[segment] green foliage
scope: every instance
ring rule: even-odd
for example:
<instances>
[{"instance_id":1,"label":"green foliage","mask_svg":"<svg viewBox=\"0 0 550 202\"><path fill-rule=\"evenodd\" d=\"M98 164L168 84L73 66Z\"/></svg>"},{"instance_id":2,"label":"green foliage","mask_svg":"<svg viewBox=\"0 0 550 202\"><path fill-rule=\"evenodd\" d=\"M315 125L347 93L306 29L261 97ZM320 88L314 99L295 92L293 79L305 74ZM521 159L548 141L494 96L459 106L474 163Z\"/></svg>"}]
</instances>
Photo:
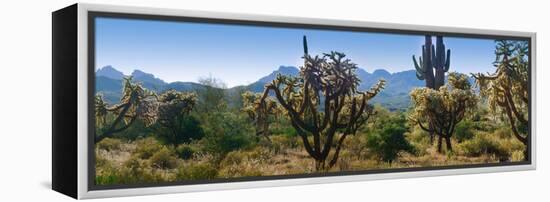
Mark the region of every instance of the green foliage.
<instances>
[{"instance_id":1,"label":"green foliage","mask_svg":"<svg viewBox=\"0 0 550 202\"><path fill-rule=\"evenodd\" d=\"M161 174L149 168L149 166L147 162L135 156L129 159L123 163L123 167L116 169L111 166L96 167L100 172L96 176L96 184L101 185L131 184L140 183L153 183L165 181Z\"/></svg>"},{"instance_id":2,"label":"green foliage","mask_svg":"<svg viewBox=\"0 0 550 202\"><path fill-rule=\"evenodd\" d=\"M191 159L196 152L196 148L188 144L180 144L176 149L177 156L182 159L188 160L186 159Z\"/></svg>"},{"instance_id":3,"label":"green foliage","mask_svg":"<svg viewBox=\"0 0 550 202\"><path fill-rule=\"evenodd\" d=\"M476 134L471 140L467 140L460 144L460 147L465 155L472 157L479 156L485 154L494 155L502 161L506 161L510 159L515 151L519 151L523 152L525 148L523 144L515 139L503 137L503 131L498 130L493 133L485 133L481 132ZM508 137L511 136L508 132ZM519 156L516 154L516 158Z\"/></svg>"},{"instance_id":4,"label":"green foliage","mask_svg":"<svg viewBox=\"0 0 550 202\"><path fill-rule=\"evenodd\" d=\"M143 121L138 119L132 125L125 130L119 132L113 135L113 138L117 138L126 140L130 141L146 137L155 134L155 127L152 127L156 124L154 124L151 126L147 126Z\"/></svg>"},{"instance_id":5,"label":"green foliage","mask_svg":"<svg viewBox=\"0 0 550 202\"><path fill-rule=\"evenodd\" d=\"M198 102L195 110L201 114L209 115L210 113L223 111L227 109L227 103L225 99L226 98L224 90L226 86L224 82L211 76L208 77L200 78L199 83L204 86L204 87L197 90L198 98Z\"/></svg>"},{"instance_id":6,"label":"green foliage","mask_svg":"<svg viewBox=\"0 0 550 202\"><path fill-rule=\"evenodd\" d=\"M246 158L245 154L241 151L232 151L234 152L229 152L220 163L220 166L223 167L239 164Z\"/></svg>"},{"instance_id":7,"label":"green foliage","mask_svg":"<svg viewBox=\"0 0 550 202\"><path fill-rule=\"evenodd\" d=\"M455 130L455 138L459 143L470 139L474 137L474 128L475 124L472 121L468 120L464 120L464 121L456 125Z\"/></svg>"},{"instance_id":8,"label":"green foliage","mask_svg":"<svg viewBox=\"0 0 550 202\"><path fill-rule=\"evenodd\" d=\"M166 147L163 147L163 148L159 150L152 155L149 160L152 166L156 168L163 169L172 169L176 167L177 167L177 159L173 151Z\"/></svg>"},{"instance_id":9,"label":"green foliage","mask_svg":"<svg viewBox=\"0 0 550 202\"><path fill-rule=\"evenodd\" d=\"M189 143L195 140L200 140L205 136L205 132L201 126L202 124L199 119L194 116L184 116L178 118L177 122L172 129L164 128L158 128L156 135L158 139L167 144L170 144L175 146L181 144L185 143Z\"/></svg>"},{"instance_id":10,"label":"green foliage","mask_svg":"<svg viewBox=\"0 0 550 202\"><path fill-rule=\"evenodd\" d=\"M285 136L294 137L298 136L298 135L296 131L292 126L289 119L283 115L276 120L270 125L271 134L276 135L281 135Z\"/></svg>"},{"instance_id":11,"label":"green foliage","mask_svg":"<svg viewBox=\"0 0 550 202\"><path fill-rule=\"evenodd\" d=\"M384 127L376 130L372 133L367 134L367 148L371 151L375 153L380 159L384 161L391 162L397 159L399 152L403 151L408 152L414 152L414 148L412 146L407 140L404 135L407 130L404 126L406 121L403 116L397 116L389 119L384 123Z\"/></svg>"},{"instance_id":12,"label":"green foliage","mask_svg":"<svg viewBox=\"0 0 550 202\"><path fill-rule=\"evenodd\" d=\"M209 116L205 124L202 125L205 132L205 137L202 142L205 150L214 154L223 155L231 151L252 146L256 141L253 130L253 128L248 120L238 114L229 112L216 112Z\"/></svg>"},{"instance_id":13,"label":"green foliage","mask_svg":"<svg viewBox=\"0 0 550 202\"><path fill-rule=\"evenodd\" d=\"M428 154L428 149L432 147L432 143L430 141L430 137L428 133L417 126L415 126L410 128L410 132L405 134L406 139L408 140L411 145L415 148L415 154L418 156L423 156L427 154Z\"/></svg>"},{"instance_id":14,"label":"green foliage","mask_svg":"<svg viewBox=\"0 0 550 202\"><path fill-rule=\"evenodd\" d=\"M109 151L113 150L117 150L120 149L122 142L120 139L110 138L105 138L96 144L96 147L99 149L103 149Z\"/></svg>"},{"instance_id":15,"label":"green foliage","mask_svg":"<svg viewBox=\"0 0 550 202\"><path fill-rule=\"evenodd\" d=\"M207 163L195 163L187 165L181 167L177 169L176 178L178 181L191 180L205 180L212 179L216 178L217 174L217 170L216 167Z\"/></svg>"},{"instance_id":16,"label":"green foliage","mask_svg":"<svg viewBox=\"0 0 550 202\"><path fill-rule=\"evenodd\" d=\"M136 148L134 152L135 155L142 159L147 159L154 155L157 152L163 148L163 146L155 139L151 137L147 137L149 138L140 139L135 142L136 144Z\"/></svg>"},{"instance_id":17,"label":"green foliage","mask_svg":"<svg viewBox=\"0 0 550 202\"><path fill-rule=\"evenodd\" d=\"M175 146L182 143L188 143L195 139L199 139L203 137L203 132L199 125L201 124L197 119L188 115L197 101L197 97L195 93L186 93L170 90L163 93L159 96L158 123L161 129L157 134L158 137L168 144L174 145Z\"/></svg>"},{"instance_id":18,"label":"green foliage","mask_svg":"<svg viewBox=\"0 0 550 202\"><path fill-rule=\"evenodd\" d=\"M487 154L487 153L499 155L497 156L505 156L506 152L500 149L498 144L498 140L494 139L493 137L486 134L477 134L474 139L467 141L462 144L461 145L462 149L466 155L471 156L478 156L482 154Z\"/></svg>"},{"instance_id":19,"label":"green foliage","mask_svg":"<svg viewBox=\"0 0 550 202\"><path fill-rule=\"evenodd\" d=\"M358 135L347 138L344 142L342 147L345 148L345 156L343 152L339 158L343 159L339 162L341 167L344 160L343 157L347 156L348 157L353 157L357 158L362 159L367 156L367 139L365 135Z\"/></svg>"}]
</instances>

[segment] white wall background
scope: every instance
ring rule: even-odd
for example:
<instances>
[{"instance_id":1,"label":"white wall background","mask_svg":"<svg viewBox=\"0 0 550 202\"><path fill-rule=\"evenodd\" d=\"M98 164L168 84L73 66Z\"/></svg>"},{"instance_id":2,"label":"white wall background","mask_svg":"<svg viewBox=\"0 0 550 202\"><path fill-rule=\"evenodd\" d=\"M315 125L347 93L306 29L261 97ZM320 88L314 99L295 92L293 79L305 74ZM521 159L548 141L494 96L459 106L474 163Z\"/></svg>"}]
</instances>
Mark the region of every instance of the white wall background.
<instances>
[{"instance_id":1,"label":"white wall background","mask_svg":"<svg viewBox=\"0 0 550 202\"><path fill-rule=\"evenodd\" d=\"M539 201L550 199L550 173L548 161L550 153L548 133L550 126L549 91L544 87L550 87L550 79L544 77L550 76L548 57L550 46L549 6L542 0L500 0L496 1L466 0L444 2L440 0L363 1L343 0L324 1L286 0L189 0L92 0L84 2L171 8L307 17L446 26L538 32L537 55L538 59L537 124L537 138L538 169L532 171L406 179L300 186L150 196L102 199L106 201L277 201L460 201ZM50 190L51 181L51 12L76 2L64 0L47 1L43 0L25 0L13 1L3 0L0 4L0 173L0 201L69 201L67 197Z\"/></svg>"}]
</instances>

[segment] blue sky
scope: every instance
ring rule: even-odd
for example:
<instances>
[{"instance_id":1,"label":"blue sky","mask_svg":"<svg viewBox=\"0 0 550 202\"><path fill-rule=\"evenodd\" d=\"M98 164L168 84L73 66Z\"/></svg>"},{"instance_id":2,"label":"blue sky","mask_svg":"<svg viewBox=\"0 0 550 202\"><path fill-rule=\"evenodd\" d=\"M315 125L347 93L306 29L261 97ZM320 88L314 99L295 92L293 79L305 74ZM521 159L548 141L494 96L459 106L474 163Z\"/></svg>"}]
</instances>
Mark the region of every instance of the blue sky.
<instances>
[{"instance_id":1,"label":"blue sky","mask_svg":"<svg viewBox=\"0 0 550 202\"><path fill-rule=\"evenodd\" d=\"M411 56L421 54L421 47L425 38L421 35L388 34L322 30L214 24L122 19L100 17L96 19L96 69L110 65L128 75L135 69L150 73L168 82L179 81L196 81L200 78L211 75L222 80L230 87L252 83L275 70L281 65L301 66L302 46L302 36L307 35L310 55L333 51L344 52L355 64L371 73L377 69L384 69L390 72L397 72L414 69ZM451 70L465 73L493 71L494 49L494 40L445 37L444 44L452 51Z\"/></svg>"}]
</instances>

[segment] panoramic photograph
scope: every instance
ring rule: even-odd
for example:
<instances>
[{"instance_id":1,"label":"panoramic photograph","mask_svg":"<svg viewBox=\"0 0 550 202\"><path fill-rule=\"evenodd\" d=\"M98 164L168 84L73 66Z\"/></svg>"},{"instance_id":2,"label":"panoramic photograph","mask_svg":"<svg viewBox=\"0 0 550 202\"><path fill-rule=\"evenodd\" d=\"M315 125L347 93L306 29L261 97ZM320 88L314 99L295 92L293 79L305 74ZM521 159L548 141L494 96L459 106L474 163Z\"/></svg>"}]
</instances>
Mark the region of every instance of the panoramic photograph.
<instances>
[{"instance_id":1,"label":"panoramic photograph","mask_svg":"<svg viewBox=\"0 0 550 202\"><path fill-rule=\"evenodd\" d=\"M530 125L530 81L529 42L524 40L482 37L412 34L396 31L392 33L264 26L106 17L95 17L94 47L95 95L93 104L94 140L95 185L149 185L178 182L185 183L258 178L268 176L315 176L343 173L408 168L461 167L487 165L503 165L528 161Z\"/></svg>"}]
</instances>

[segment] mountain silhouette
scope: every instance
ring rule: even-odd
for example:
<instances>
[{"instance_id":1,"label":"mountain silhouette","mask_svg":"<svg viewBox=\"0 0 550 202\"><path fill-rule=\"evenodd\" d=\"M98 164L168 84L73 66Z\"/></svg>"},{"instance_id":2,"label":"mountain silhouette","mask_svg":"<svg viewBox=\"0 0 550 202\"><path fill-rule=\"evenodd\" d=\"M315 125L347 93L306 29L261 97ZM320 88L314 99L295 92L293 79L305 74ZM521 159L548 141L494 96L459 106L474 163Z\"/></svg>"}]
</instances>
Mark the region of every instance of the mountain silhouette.
<instances>
[{"instance_id":1,"label":"mountain silhouette","mask_svg":"<svg viewBox=\"0 0 550 202\"><path fill-rule=\"evenodd\" d=\"M109 66L106 66L97 70L96 72L96 76L101 76L117 80L121 80L125 75L121 72L112 67L113 66L107 65Z\"/></svg>"},{"instance_id":2,"label":"mountain silhouette","mask_svg":"<svg viewBox=\"0 0 550 202\"><path fill-rule=\"evenodd\" d=\"M414 88L424 86L424 81L416 79L415 70L411 70L399 72L391 73L383 69L377 69L370 73L361 68L357 68L356 73L360 80L359 91L367 91L381 79L386 80L386 86L370 103L378 103L391 110L405 110L410 104L409 92ZM111 66L106 66L96 71L96 92L100 93L108 103L118 103L122 92L122 79L126 76ZM195 91L204 87L203 85L192 82L184 82L180 81L168 83L152 74L144 72L140 70L134 70L131 75L135 81L140 82L145 88L157 92L161 92L171 89L179 91ZM237 93L245 90L260 93L264 91L265 85L275 79L278 74L289 76L299 76L299 68L292 66L279 66L276 70L252 83L248 85L232 87L225 91L232 96L239 96Z\"/></svg>"}]
</instances>

